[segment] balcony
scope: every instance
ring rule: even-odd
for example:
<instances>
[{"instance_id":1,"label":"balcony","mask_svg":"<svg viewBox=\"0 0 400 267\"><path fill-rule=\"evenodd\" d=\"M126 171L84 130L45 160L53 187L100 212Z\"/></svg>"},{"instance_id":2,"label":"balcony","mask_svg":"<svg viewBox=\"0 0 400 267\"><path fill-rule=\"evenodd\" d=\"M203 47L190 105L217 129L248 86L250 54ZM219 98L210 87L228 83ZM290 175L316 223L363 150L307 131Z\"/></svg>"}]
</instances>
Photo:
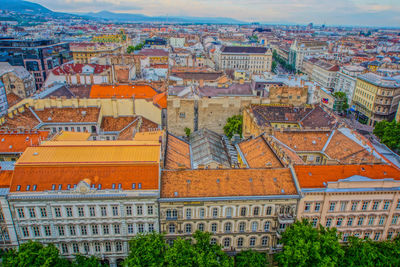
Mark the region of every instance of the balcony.
<instances>
[{"instance_id":1,"label":"balcony","mask_svg":"<svg viewBox=\"0 0 400 267\"><path fill-rule=\"evenodd\" d=\"M172 216L170 217L166 217L166 219L167 221L178 220L178 217L176 216Z\"/></svg>"},{"instance_id":2,"label":"balcony","mask_svg":"<svg viewBox=\"0 0 400 267\"><path fill-rule=\"evenodd\" d=\"M278 222L281 224L290 224L294 223L294 219L295 220L293 216L278 216Z\"/></svg>"}]
</instances>

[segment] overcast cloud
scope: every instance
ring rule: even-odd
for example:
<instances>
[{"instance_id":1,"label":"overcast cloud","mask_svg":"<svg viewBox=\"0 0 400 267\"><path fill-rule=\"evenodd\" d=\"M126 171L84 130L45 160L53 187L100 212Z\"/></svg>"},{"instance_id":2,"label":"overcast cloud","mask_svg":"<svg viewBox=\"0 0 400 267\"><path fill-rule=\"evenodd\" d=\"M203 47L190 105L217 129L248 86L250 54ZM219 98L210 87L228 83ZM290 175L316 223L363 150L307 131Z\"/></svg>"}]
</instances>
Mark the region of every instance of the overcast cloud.
<instances>
[{"instance_id":1,"label":"overcast cloud","mask_svg":"<svg viewBox=\"0 0 400 267\"><path fill-rule=\"evenodd\" d=\"M340 25L364 25L391 26L400 27L400 0L283 0L30 0L33 2L39 3L52 10L56 11L76 13L79 12L95 12L105 10L115 12L138 13L151 16L188 16L211 17L229 17L249 22L284 23L298 23L305 24L311 22L317 24Z\"/></svg>"}]
</instances>

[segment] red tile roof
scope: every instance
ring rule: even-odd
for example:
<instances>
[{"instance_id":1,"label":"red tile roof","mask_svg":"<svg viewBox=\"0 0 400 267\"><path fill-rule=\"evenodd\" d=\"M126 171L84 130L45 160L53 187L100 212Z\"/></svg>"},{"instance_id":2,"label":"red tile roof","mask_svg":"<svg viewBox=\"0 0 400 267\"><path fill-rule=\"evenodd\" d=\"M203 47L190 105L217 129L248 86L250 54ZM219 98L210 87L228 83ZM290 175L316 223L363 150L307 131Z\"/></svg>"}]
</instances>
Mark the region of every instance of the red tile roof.
<instances>
[{"instance_id":1,"label":"red tile roof","mask_svg":"<svg viewBox=\"0 0 400 267\"><path fill-rule=\"evenodd\" d=\"M60 66L52 70L53 75L58 75L77 74L81 74L84 66L89 66L93 68L94 68L94 74L99 74L111 68L112 67L108 65L88 64L74 64L68 63Z\"/></svg>"},{"instance_id":2,"label":"red tile roof","mask_svg":"<svg viewBox=\"0 0 400 267\"><path fill-rule=\"evenodd\" d=\"M186 198L209 197L224 197L247 196L291 195L297 194L297 192L290 170L286 168L279 169L223 169L213 170L209 169L203 170L189 170L167 171L162 172L161 198Z\"/></svg>"},{"instance_id":3,"label":"red tile roof","mask_svg":"<svg viewBox=\"0 0 400 267\"><path fill-rule=\"evenodd\" d=\"M44 122L50 123L67 122L97 122L99 117L100 111L100 107L73 108L65 107L63 108L46 108L42 110L36 110L34 111L40 119Z\"/></svg>"},{"instance_id":4,"label":"red tile roof","mask_svg":"<svg viewBox=\"0 0 400 267\"><path fill-rule=\"evenodd\" d=\"M20 153L24 152L27 147L32 146L39 145L40 142L46 140L49 135L49 131L24 131L20 132L16 131L9 131L5 132L3 130L0 134L0 153Z\"/></svg>"},{"instance_id":5,"label":"red tile roof","mask_svg":"<svg viewBox=\"0 0 400 267\"><path fill-rule=\"evenodd\" d=\"M358 175L374 179L393 178L400 181L400 171L390 165L382 164L373 164L369 165L298 165L294 167L299 183L301 188L325 188L324 182L335 182L340 179L344 179L356 175Z\"/></svg>"},{"instance_id":6,"label":"red tile roof","mask_svg":"<svg viewBox=\"0 0 400 267\"><path fill-rule=\"evenodd\" d=\"M16 104L22 100L22 98L17 95L13 93L9 93L8 92L7 97L8 106L11 107Z\"/></svg>"},{"instance_id":7,"label":"red tile roof","mask_svg":"<svg viewBox=\"0 0 400 267\"><path fill-rule=\"evenodd\" d=\"M170 134L168 134L167 141L165 159L165 169L178 169L181 167L187 169L191 169L190 148L190 144Z\"/></svg>"},{"instance_id":8,"label":"red tile roof","mask_svg":"<svg viewBox=\"0 0 400 267\"><path fill-rule=\"evenodd\" d=\"M10 188L11 181L13 173L13 171L7 170L0 170L0 188Z\"/></svg>"},{"instance_id":9,"label":"red tile roof","mask_svg":"<svg viewBox=\"0 0 400 267\"><path fill-rule=\"evenodd\" d=\"M165 91L164 93L162 93L158 94L153 97L153 103L157 105L159 107L163 109L166 109L167 107L167 96Z\"/></svg>"},{"instance_id":10,"label":"red tile roof","mask_svg":"<svg viewBox=\"0 0 400 267\"><path fill-rule=\"evenodd\" d=\"M90 94L90 98L110 98L114 97L119 98L130 98L134 97L137 99L151 99L159 93L151 87L147 85L114 85L116 86L108 85L93 85Z\"/></svg>"}]
</instances>

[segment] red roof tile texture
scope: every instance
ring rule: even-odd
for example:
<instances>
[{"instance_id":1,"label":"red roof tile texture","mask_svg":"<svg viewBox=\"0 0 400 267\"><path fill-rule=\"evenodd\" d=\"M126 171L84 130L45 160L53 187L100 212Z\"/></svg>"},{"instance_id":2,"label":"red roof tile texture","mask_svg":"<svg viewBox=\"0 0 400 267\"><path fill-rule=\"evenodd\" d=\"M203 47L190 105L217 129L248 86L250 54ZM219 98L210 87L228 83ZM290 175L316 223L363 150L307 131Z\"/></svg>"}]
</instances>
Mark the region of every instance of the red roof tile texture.
<instances>
[{"instance_id":1,"label":"red roof tile texture","mask_svg":"<svg viewBox=\"0 0 400 267\"><path fill-rule=\"evenodd\" d=\"M250 139L239 143L239 147L248 164L250 168L263 168L267 167L267 165L273 168L277 168L284 167L280 161L277 157L274 152L269 146L262 136L260 136L254 139Z\"/></svg>"},{"instance_id":2,"label":"red roof tile texture","mask_svg":"<svg viewBox=\"0 0 400 267\"><path fill-rule=\"evenodd\" d=\"M7 170L1 170L0 173L0 188L10 188L11 181L13 173L13 171Z\"/></svg>"},{"instance_id":3,"label":"red roof tile texture","mask_svg":"<svg viewBox=\"0 0 400 267\"><path fill-rule=\"evenodd\" d=\"M168 136L167 143L165 158L165 168L168 169L177 169L181 168L190 169L191 167L190 151L190 147L188 143L174 136L169 134Z\"/></svg>"},{"instance_id":4,"label":"red roof tile texture","mask_svg":"<svg viewBox=\"0 0 400 267\"><path fill-rule=\"evenodd\" d=\"M112 67L108 65L88 64L74 64L68 63L60 66L52 70L52 73L55 75L80 74L83 72L83 68L86 66L90 66L90 67L94 68L94 74L99 74L111 68Z\"/></svg>"},{"instance_id":5,"label":"red roof tile texture","mask_svg":"<svg viewBox=\"0 0 400 267\"><path fill-rule=\"evenodd\" d=\"M52 123L63 122L97 122L99 117L100 111L100 107L88 107L86 108L46 108L42 110L35 110L35 112L40 119L44 122Z\"/></svg>"},{"instance_id":6,"label":"red roof tile texture","mask_svg":"<svg viewBox=\"0 0 400 267\"><path fill-rule=\"evenodd\" d=\"M20 153L24 152L27 147L39 145L41 141L45 141L49 135L49 131L27 131L19 132L15 131L13 132L0 132L0 153Z\"/></svg>"},{"instance_id":7,"label":"red roof tile texture","mask_svg":"<svg viewBox=\"0 0 400 267\"><path fill-rule=\"evenodd\" d=\"M110 98L114 97L119 98L130 98L135 97L135 99L151 99L159 93L150 86L146 85L114 85L116 86L108 85L92 85L90 94L90 98Z\"/></svg>"},{"instance_id":8,"label":"red roof tile texture","mask_svg":"<svg viewBox=\"0 0 400 267\"><path fill-rule=\"evenodd\" d=\"M393 178L400 181L400 171L393 167L389 165L383 164L372 164L368 165L298 165L294 167L299 183L301 188L325 188L324 182L335 182L340 179L344 179L356 175L367 177L372 179L376 179Z\"/></svg>"},{"instance_id":9,"label":"red roof tile texture","mask_svg":"<svg viewBox=\"0 0 400 267\"><path fill-rule=\"evenodd\" d=\"M290 170L286 168L282 169L239 169L197 170L167 171L162 172L161 198L189 198L212 197L264 196L279 195L295 195L297 192Z\"/></svg>"},{"instance_id":10,"label":"red roof tile texture","mask_svg":"<svg viewBox=\"0 0 400 267\"><path fill-rule=\"evenodd\" d=\"M17 95L13 93L9 93L8 92L7 97L8 106L11 107L16 104L22 100L22 98Z\"/></svg>"}]
</instances>

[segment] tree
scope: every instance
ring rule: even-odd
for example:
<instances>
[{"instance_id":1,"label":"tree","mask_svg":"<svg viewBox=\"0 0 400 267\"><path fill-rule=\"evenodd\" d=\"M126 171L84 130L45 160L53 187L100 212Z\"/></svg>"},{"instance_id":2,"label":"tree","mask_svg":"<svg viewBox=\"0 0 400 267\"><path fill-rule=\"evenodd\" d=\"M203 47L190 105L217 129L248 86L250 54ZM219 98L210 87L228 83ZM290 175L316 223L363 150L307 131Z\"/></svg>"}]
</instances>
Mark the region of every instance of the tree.
<instances>
[{"instance_id":1,"label":"tree","mask_svg":"<svg viewBox=\"0 0 400 267\"><path fill-rule=\"evenodd\" d=\"M135 51L135 47L133 46L128 46L127 49L127 53L131 53Z\"/></svg>"},{"instance_id":2,"label":"tree","mask_svg":"<svg viewBox=\"0 0 400 267\"><path fill-rule=\"evenodd\" d=\"M87 257L79 254L78 254L74 256L76 257L75 258L73 262L73 266L80 267L97 267L101 266L100 261L99 259L94 256Z\"/></svg>"},{"instance_id":3,"label":"tree","mask_svg":"<svg viewBox=\"0 0 400 267\"><path fill-rule=\"evenodd\" d=\"M199 266L196 264L197 258L197 254L194 248L189 240L186 240L179 238L178 239L174 241L173 246L169 248L166 252L165 256L165 260L166 266L172 266L170 267L179 266L188 266L186 267L195 266Z\"/></svg>"},{"instance_id":4,"label":"tree","mask_svg":"<svg viewBox=\"0 0 400 267\"><path fill-rule=\"evenodd\" d=\"M347 96L344 92L335 92L333 95L334 99L335 97L334 110L338 112L342 112L347 111L348 107L349 108Z\"/></svg>"},{"instance_id":5,"label":"tree","mask_svg":"<svg viewBox=\"0 0 400 267\"><path fill-rule=\"evenodd\" d=\"M375 125L373 133L380 139L380 141L389 147L397 152L400 151L400 123L398 123L394 120L391 122L383 121L379 122Z\"/></svg>"},{"instance_id":6,"label":"tree","mask_svg":"<svg viewBox=\"0 0 400 267\"><path fill-rule=\"evenodd\" d=\"M266 257L266 254L262 253L252 250L245 250L238 253L235 257L235 266L240 267L245 267L249 266L256 267L264 267L268 265L268 261Z\"/></svg>"},{"instance_id":7,"label":"tree","mask_svg":"<svg viewBox=\"0 0 400 267\"><path fill-rule=\"evenodd\" d=\"M339 260L345 254L339 242L340 235L337 232L335 228L325 228L320 225L318 229L313 227L308 221L304 220L302 221L297 221L289 227L286 230L282 235L281 243L283 244L283 250L276 255L276 259L280 266L300 266L298 267L307 266L338 266Z\"/></svg>"},{"instance_id":8,"label":"tree","mask_svg":"<svg viewBox=\"0 0 400 267\"><path fill-rule=\"evenodd\" d=\"M186 126L184 130L187 137L190 137L191 131L191 129L187 127Z\"/></svg>"},{"instance_id":9,"label":"tree","mask_svg":"<svg viewBox=\"0 0 400 267\"><path fill-rule=\"evenodd\" d=\"M154 233L136 235L134 238L129 241L130 251L128 257L124 260L124 265L129 266L133 266L138 267L143 266L154 267L163 266L166 249L166 245L164 241L163 235L153 232Z\"/></svg>"},{"instance_id":10,"label":"tree","mask_svg":"<svg viewBox=\"0 0 400 267\"><path fill-rule=\"evenodd\" d=\"M243 119L242 115L235 115L227 119L227 123L226 124L224 127L224 131L225 135L229 138L232 138L234 134L239 134L242 138L242 131Z\"/></svg>"},{"instance_id":11,"label":"tree","mask_svg":"<svg viewBox=\"0 0 400 267\"><path fill-rule=\"evenodd\" d=\"M277 65L277 63L274 59L271 66L272 73L273 71L275 73Z\"/></svg>"}]
</instances>

